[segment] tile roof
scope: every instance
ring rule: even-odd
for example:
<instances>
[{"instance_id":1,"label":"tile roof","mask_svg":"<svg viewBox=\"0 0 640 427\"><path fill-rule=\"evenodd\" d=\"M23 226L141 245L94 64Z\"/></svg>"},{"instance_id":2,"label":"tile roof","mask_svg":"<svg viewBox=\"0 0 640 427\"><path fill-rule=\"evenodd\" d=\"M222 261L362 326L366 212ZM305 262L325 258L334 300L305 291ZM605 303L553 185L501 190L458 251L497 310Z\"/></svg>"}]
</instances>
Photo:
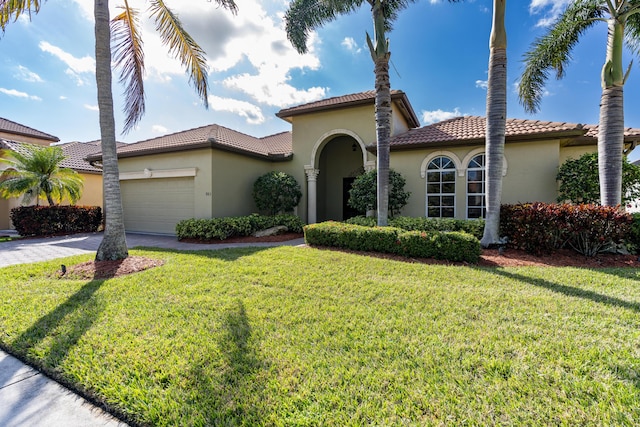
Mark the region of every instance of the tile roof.
<instances>
[{"instance_id":1,"label":"tile roof","mask_svg":"<svg viewBox=\"0 0 640 427\"><path fill-rule=\"evenodd\" d=\"M404 148L430 146L446 144L478 143L484 142L486 121L485 117L473 116L463 116L436 123L416 129L412 129L404 133L392 137L391 148ZM528 140L552 137L577 137L585 134L586 130L583 125L574 123L542 121L537 120L515 119L506 119L506 141Z\"/></svg>"},{"instance_id":2,"label":"tile roof","mask_svg":"<svg viewBox=\"0 0 640 427\"><path fill-rule=\"evenodd\" d=\"M84 172L101 174L102 170L91 165L85 158L86 156L100 151L100 146L89 143L71 142L66 144L58 145L62 150L66 157L60 164L61 167L70 168L80 172ZM25 155L30 153L29 147L40 149L44 147L39 145L13 141L4 139L0 139L0 150L4 149L17 152Z\"/></svg>"},{"instance_id":3,"label":"tile roof","mask_svg":"<svg viewBox=\"0 0 640 427\"><path fill-rule=\"evenodd\" d=\"M636 141L640 140L640 129L636 128L624 128L624 135L625 141ZM587 131L584 137L597 139L599 129L599 125L584 125L584 127Z\"/></svg>"},{"instance_id":4,"label":"tile roof","mask_svg":"<svg viewBox=\"0 0 640 427\"><path fill-rule=\"evenodd\" d=\"M124 144L118 148L118 158L139 156L150 154L180 151L201 148L217 148L261 158L276 160L289 158L292 154L292 141L291 132L285 132L261 138L257 138L216 124L204 126L130 144ZM97 153L87 157L91 160L98 160L101 156Z\"/></svg>"},{"instance_id":5,"label":"tile roof","mask_svg":"<svg viewBox=\"0 0 640 427\"><path fill-rule=\"evenodd\" d=\"M58 142L60 139L54 136L37 130L6 119L0 117L0 132L4 132L13 134L18 135L27 136L37 138L45 140L49 140L53 142Z\"/></svg>"},{"instance_id":6,"label":"tile roof","mask_svg":"<svg viewBox=\"0 0 640 427\"><path fill-rule=\"evenodd\" d=\"M326 110L331 110L375 103L375 91L372 90L363 92L328 98L280 110L275 116L284 119L297 115L304 114ZM419 121L405 93L400 90L391 90L392 101L399 103L404 115L405 115L411 126L415 127L419 126Z\"/></svg>"}]
</instances>

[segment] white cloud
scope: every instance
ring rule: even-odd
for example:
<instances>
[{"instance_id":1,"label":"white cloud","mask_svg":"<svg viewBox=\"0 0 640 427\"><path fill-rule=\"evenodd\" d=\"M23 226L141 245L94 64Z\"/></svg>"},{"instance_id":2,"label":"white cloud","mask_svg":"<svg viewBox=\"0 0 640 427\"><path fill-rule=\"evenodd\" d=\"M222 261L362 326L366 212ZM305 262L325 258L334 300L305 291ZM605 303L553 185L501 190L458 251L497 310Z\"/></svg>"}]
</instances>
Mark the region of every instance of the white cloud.
<instances>
[{"instance_id":1,"label":"white cloud","mask_svg":"<svg viewBox=\"0 0 640 427\"><path fill-rule=\"evenodd\" d=\"M168 129L164 126L160 125L158 125L157 124L152 126L152 132L158 134L166 134L168 133Z\"/></svg>"},{"instance_id":2,"label":"white cloud","mask_svg":"<svg viewBox=\"0 0 640 427\"><path fill-rule=\"evenodd\" d=\"M440 109L432 111L422 111L422 124L426 125L450 119L456 117L462 116L462 115L457 107L452 111L444 111Z\"/></svg>"},{"instance_id":3,"label":"white cloud","mask_svg":"<svg viewBox=\"0 0 640 427\"><path fill-rule=\"evenodd\" d=\"M24 81L31 82L43 82L42 78L37 74L31 71L26 67L20 65L16 68L18 68L18 72L13 76L16 78Z\"/></svg>"},{"instance_id":4,"label":"white cloud","mask_svg":"<svg viewBox=\"0 0 640 427\"><path fill-rule=\"evenodd\" d=\"M27 93L12 89L0 88L0 93L2 93L8 96L38 101L42 101L42 98L39 97L34 95L30 95Z\"/></svg>"},{"instance_id":5,"label":"white cloud","mask_svg":"<svg viewBox=\"0 0 640 427\"><path fill-rule=\"evenodd\" d=\"M535 26L544 27L551 25L571 2L573 0L531 0L529 7L529 11L531 15L536 15L544 13L544 17L539 19L539 20Z\"/></svg>"},{"instance_id":6,"label":"white cloud","mask_svg":"<svg viewBox=\"0 0 640 427\"><path fill-rule=\"evenodd\" d=\"M99 111L99 107L98 105L94 105L84 104L83 107L88 110L93 111Z\"/></svg>"},{"instance_id":7,"label":"white cloud","mask_svg":"<svg viewBox=\"0 0 640 427\"><path fill-rule=\"evenodd\" d=\"M87 56L81 58L77 58L60 48L42 40L39 44L39 48L43 51L51 54L66 64L68 68L64 72L76 81L79 87L87 83L82 76L83 74L95 72L95 62L94 58Z\"/></svg>"},{"instance_id":8,"label":"white cloud","mask_svg":"<svg viewBox=\"0 0 640 427\"><path fill-rule=\"evenodd\" d=\"M362 50L358 45L355 40L351 37L345 37L341 43L341 45L347 49L349 51L356 53L360 53Z\"/></svg>"},{"instance_id":9,"label":"white cloud","mask_svg":"<svg viewBox=\"0 0 640 427\"><path fill-rule=\"evenodd\" d=\"M210 109L217 111L222 111L231 112L239 115L242 117L246 118L247 123L252 124L260 124L264 122L265 118L261 109L257 106L248 102L238 100L230 98L222 98L217 96L211 95L208 99Z\"/></svg>"},{"instance_id":10,"label":"white cloud","mask_svg":"<svg viewBox=\"0 0 640 427\"><path fill-rule=\"evenodd\" d=\"M63 95L62 94L59 98L60 100L64 100L68 99L68 97Z\"/></svg>"},{"instance_id":11,"label":"white cloud","mask_svg":"<svg viewBox=\"0 0 640 427\"><path fill-rule=\"evenodd\" d=\"M475 84L476 88L480 88L486 90L488 87L488 81L486 80L476 80Z\"/></svg>"}]
</instances>

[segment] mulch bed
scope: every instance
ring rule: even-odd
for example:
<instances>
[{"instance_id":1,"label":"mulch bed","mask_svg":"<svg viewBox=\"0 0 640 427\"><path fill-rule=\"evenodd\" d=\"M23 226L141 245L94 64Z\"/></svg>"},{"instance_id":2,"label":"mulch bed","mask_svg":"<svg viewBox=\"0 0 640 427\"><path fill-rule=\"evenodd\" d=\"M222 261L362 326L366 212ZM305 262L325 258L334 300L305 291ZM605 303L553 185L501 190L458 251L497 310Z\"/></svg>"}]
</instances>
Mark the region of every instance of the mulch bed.
<instances>
[{"instance_id":1,"label":"mulch bed","mask_svg":"<svg viewBox=\"0 0 640 427\"><path fill-rule=\"evenodd\" d=\"M501 255L497 249L483 249L479 263L474 265L482 267L515 267L526 266L559 267L600 268L640 267L637 255L610 254L600 254L594 257L586 257L570 250L562 250L546 255L538 256L532 255L520 250L507 249ZM134 273L162 265L164 261L137 256L130 256L126 259L119 261L89 261L69 267L64 275L58 270L58 277L77 279L106 279ZM298 233L286 233L282 235L262 237L258 238L250 236L211 241L183 240L189 242L206 244L225 243L281 242L304 237ZM408 258L395 255L354 251L323 247L317 249L326 250L341 251L347 253L354 253L386 259L427 264L452 265L470 265L463 262L453 262L441 260Z\"/></svg>"}]
</instances>

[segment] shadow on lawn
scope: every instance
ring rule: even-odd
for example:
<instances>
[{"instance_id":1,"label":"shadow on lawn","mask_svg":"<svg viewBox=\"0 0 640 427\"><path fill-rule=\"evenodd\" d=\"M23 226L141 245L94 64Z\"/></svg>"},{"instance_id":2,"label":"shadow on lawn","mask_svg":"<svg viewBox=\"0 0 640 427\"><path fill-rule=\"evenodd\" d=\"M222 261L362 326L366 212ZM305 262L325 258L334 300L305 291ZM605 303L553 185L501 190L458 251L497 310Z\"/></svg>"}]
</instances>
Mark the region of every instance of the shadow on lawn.
<instances>
[{"instance_id":1,"label":"shadow on lawn","mask_svg":"<svg viewBox=\"0 0 640 427\"><path fill-rule=\"evenodd\" d=\"M149 252L174 253L179 254L190 254L196 256L212 259L217 259L225 261L234 261L244 257L253 255L259 252L276 248L275 246L253 247L246 247L224 248L214 249L190 250L166 249L167 248L151 247L137 246L132 249L143 250Z\"/></svg>"},{"instance_id":2,"label":"shadow on lawn","mask_svg":"<svg viewBox=\"0 0 640 427\"><path fill-rule=\"evenodd\" d=\"M39 319L12 342L11 347L19 354L27 355L29 351L46 341L46 349L41 349L44 356L41 360L35 361L37 365L47 368L54 368L64 360L69 352L92 325L104 309L104 305L94 297L95 292L102 286L104 280L94 280L85 284L74 294L52 311Z\"/></svg>"},{"instance_id":3,"label":"shadow on lawn","mask_svg":"<svg viewBox=\"0 0 640 427\"><path fill-rule=\"evenodd\" d=\"M572 286L556 283L541 279L533 278L520 274L514 273L497 268L483 268L482 271L504 276L508 278L526 283L535 286L540 287L562 294L590 300L594 302L615 307L619 307L632 310L636 312L640 312L640 302L629 301Z\"/></svg>"},{"instance_id":4,"label":"shadow on lawn","mask_svg":"<svg viewBox=\"0 0 640 427\"><path fill-rule=\"evenodd\" d=\"M222 357L221 361L208 360L203 363L193 367L190 377L194 379L193 387L195 388L198 398L207 403L203 422L207 425L263 425L265 398L264 372L266 364L259 358L251 338L252 332L243 302L238 300L235 304L229 307L221 316L221 332L218 344ZM218 372L210 367L220 365Z\"/></svg>"}]
</instances>

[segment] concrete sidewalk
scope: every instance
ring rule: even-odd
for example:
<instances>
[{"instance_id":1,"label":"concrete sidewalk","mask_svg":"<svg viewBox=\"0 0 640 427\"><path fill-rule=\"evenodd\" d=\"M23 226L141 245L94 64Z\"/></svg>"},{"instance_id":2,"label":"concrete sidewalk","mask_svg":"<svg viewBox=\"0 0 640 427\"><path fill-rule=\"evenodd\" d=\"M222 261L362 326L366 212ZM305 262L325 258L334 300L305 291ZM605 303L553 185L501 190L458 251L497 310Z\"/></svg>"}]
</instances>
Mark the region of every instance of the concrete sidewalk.
<instances>
[{"instance_id":1,"label":"concrete sidewalk","mask_svg":"<svg viewBox=\"0 0 640 427\"><path fill-rule=\"evenodd\" d=\"M21 426L38 427L61 427L128 426L74 393L8 354L0 350L0 426L5 427ZM86 233L67 236L45 238L21 239L0 243L0 268L12 265L30 263L87 253L95 253L102 239L102 233ZM183 250L208 250L247 246L263 246L299 245L304 243L303 238L285 242L234 244L196 244L179 242L175 237L127 233L127 243L130 248L141 246ZM15 232L8 230L0 230L0 236L15 236Z\"/></svg>"}]
</instances>

